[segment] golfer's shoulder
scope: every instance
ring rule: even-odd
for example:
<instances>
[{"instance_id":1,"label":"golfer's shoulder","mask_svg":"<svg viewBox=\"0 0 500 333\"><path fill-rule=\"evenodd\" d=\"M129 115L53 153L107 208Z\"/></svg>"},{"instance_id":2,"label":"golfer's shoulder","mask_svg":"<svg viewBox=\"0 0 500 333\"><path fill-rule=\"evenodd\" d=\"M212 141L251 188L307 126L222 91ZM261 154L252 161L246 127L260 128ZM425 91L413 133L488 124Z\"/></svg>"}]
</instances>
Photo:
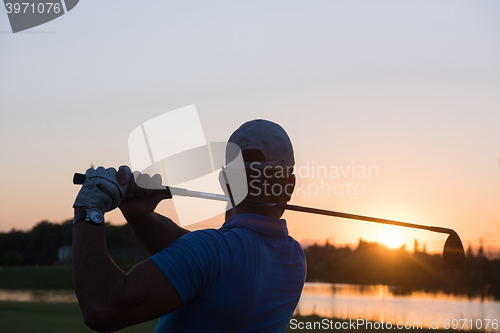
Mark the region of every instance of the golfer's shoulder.
<instances>
[{"instance_id":1,"label":"golfer's shoulder","mask_svg":"<svg viewBox=\"0 0 500 333\"><path fill-rule=\"evenodd\" d=\"M261 246L262 244L261 235L249 229L242 227L236 227L232 228L206 229L194 231L183 236L171 245L180 246L187 250L191 250L206 253L218 257L226 257L230 260L236 254L247 251L249 247Z\"/></svg>"},{"instance_id":2,"label":"golfer's shoulder","mask_svg":"<svg viewBox=\"0 0 500 333\"><path fill-rule=\"evenodd\" d=\"M289 236L287 238L289 243L294 255L301 259L304 263L305 265L305 254L303 249L299 242L294 239L293 237Z\"/></svg>"},{"instance_id":3,"label":"golfer's shoulder","mask_svg":"<svg viewBox=\"0 0 500 333\"><path fill-rule=\"evenodd\" d=\"M181 242L187 242L185 243L194 242L216 242L223 238L223 233L216 229L200 229L202 230L198 230L190 232L184 235L175 241L174 243Z\"/></svg>"},{"instance_id":4,"label":"golfer's shoulder","mask_svg":"<svg viewBox=\"0 0 500 333\"><path fill-rule=\"evenodd\" d=\"M223 248L228 248L230 241L231 236L227 233L218 229L203 229L201 230L197 230L184 235L173 243L171 245L184 247L197 248L206 248L210 249Z\"/></svg>"}]
</instances>

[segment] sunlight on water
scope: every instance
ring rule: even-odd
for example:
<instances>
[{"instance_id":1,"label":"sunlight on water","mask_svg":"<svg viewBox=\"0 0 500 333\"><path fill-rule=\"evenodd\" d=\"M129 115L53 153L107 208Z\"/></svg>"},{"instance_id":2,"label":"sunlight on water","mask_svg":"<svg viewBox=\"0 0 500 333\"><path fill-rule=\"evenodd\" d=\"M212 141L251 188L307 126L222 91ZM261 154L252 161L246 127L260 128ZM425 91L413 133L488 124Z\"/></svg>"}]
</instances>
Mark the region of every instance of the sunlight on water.
<instances>
[{"instance_id":1,"label":"sunlight on water","mask_svg":"<svg viewBox=\"0 0 500 333\"><path fill-rule=\"evenodd\" d=\"M58 291L50 290L14 290L0 289L0 301L34 302L75 302L77 301L75 293L73 290L56 290Z\"/></svg>"},{"instance_id":2,"label":"sunlight on water","mask_svg":"<svg viewBox=\"0 0 500 333\"><path fill-rule=\"evenodd\" d=\"M360 285L317 283L306 283L297 309L295 313L304 316L314 314L328 318L351 319L362 319L376 321L392 322L393 324L409 322L422 322L423 328L428 328L430 324L436 322L440 328L444 328L446 320L461 319L472 320L475 324L476 320L495 319L500 320L500 302L488 298L482 303L479 298L472 299L462 296L448 295L442 292L429 293L423 292L416 292L406 295L398 295L398 288L384 285ZM491 323L487 331L492 332L500 332L500 329L492 329ZM471 330L466 325L463 330Z\"/></svg>"},{"instance_id":3,"label":"sunlight on water","mask_svg":"<svg viewBox=\"0 0 500 333\"><path fill-rule=\"evenodd\" d=\"M295 314L305 316L313 314L328 318L353 319L390 322L394 324L410 322L421 322L424 329L428 328L430 323L437 323L440 328L445 328L445 319L468 321L472 319L474 323L479 320L485 323L485 319L496 319L500 322L500 302L488 299L481 302L479 298L471 299L464 296L449 295L442 292L413 292L409 294L402 295L398 288L385 285L361 285L318 283L306 283ZM14 290L0 289L0 301L37 302L77 302L74 290ZM491 323L487 332L500 332L500 329L492 329ZM467 325L463 330L471 330Z\"/></svg>"}]
</instances>

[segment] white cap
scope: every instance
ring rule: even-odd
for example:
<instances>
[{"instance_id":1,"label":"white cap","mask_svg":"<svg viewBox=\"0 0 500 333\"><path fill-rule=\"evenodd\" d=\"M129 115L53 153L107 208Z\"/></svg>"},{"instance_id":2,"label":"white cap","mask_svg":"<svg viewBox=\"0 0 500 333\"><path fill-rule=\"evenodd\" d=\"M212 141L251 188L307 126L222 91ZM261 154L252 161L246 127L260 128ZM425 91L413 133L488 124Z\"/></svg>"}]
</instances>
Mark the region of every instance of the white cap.
<instances>
[{"instance_id":1,"label":"white cap","mask_svg":"<svg viewBox=\"0 0 500 333\"><path fill-rule=\"evenodd\" d=\"M245 123L238 128L231 136L228 141L239 146L244 157L246 165L253 162L245 160L245 150L259 150L263 155L265 161L259 160L261 166L284 167L293 167L295 163L292 144L289 137L283 128L279 125L271 121L260 119L256 119Z\"/></svg>"}]
</instances>

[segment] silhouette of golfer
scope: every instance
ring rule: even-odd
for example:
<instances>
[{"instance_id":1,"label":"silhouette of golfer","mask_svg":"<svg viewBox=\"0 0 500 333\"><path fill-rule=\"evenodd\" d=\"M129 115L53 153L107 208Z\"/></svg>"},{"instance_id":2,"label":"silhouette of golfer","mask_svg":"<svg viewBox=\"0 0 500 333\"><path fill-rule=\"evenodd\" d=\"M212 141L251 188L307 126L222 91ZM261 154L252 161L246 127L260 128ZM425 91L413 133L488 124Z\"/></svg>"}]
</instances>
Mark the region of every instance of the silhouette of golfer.
<instances>
[{"instance_id":1,"label":"silhouette of golfer","mask_svg":"<svg viewBox=\"0 0 500 333\"><path fill-rule=\"evenodd\" d=\"M293 148L288 136L280 125L266 120L254 120L245 123L232 134L229 141L240 146L245 164L249 193L245 200L226 212L226 221L220 229L209 229L190 232L180 227L168 218L153 212L161 200L171 198L170 194L154 192L138 186L128 167L122 166L119 170L99 168L87 170L86 179L75 201L73 252L74 285L86 325L97 331L107 332L154 319L160 318L155 332L232 332L284 332L298 302L304 283L306 270L304 253L298 243L288 235L286 220L280 220L283 210L264 204L268 202L285 203L289 201L295 185ZM104 213L118 207L140 241L154 255L132 268L126 275L110 258L105 244ZM158 176L141 175L140 185L162 182Z\"/></svg>"}]
</instances>

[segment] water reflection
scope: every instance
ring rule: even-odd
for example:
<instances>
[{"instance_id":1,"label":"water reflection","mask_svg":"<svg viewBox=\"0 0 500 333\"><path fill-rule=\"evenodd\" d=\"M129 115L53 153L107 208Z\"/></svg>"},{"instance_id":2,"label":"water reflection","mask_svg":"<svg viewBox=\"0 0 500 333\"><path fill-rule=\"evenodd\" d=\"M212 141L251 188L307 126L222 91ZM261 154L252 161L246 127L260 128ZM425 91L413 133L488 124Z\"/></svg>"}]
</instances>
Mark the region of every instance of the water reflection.
<instances>
[{"instance_id":1,"label":"water reflection","mask_svg":"<svg viewBox=\"0 0 500 333\"><path fill-rule=\"evenodd\" d=\"M62 302L77 302L76 296L74 290L14 290L0 289L0 301L6 301L29 302L47 302L51 303Z\"/></svg>"},{"instance_id":2,"label":"water reflection","mask_svg":"<svg viewBox=\"0 0 500 333\"><path fill-rule=\"evenodd\" d=\"M474 323L478 320L483 320L483 327L485 323L484 319L496 319L500 322L500 302L489 299L481 302L479 297L472 299L465 296L450 295L440 292L420 292L404 293L397 288L384 285L361 285L318 283L306 283L297 308L296 313L304 316L314 314L328 318L351 319L363 319L373 321L391 322L395 325L399 322L422 322L423 328L429 328L429 322L438 322L439 328L444 328L445 320L462 319L470 320ZM76 302L76 297L73 290L12 290L0 289L0 301L39 302ZM499 328L493 330L490 323L487 332L500 332ZM470 326L465 326L465 330L470 330Z\"/></svg>"},{"instance_id":3,"label":"water reflection","mask_svg":"<svg viewBox=\"0 0 500 333\"><path fill-rule=\"evenodd\" d=\"M481 303L480 298L469 298L465 296L448 295L441 292L419 292L403 293L399 288L383 285L360 285L317 283L306 283L295 314L306 315L316 314L323 317L345 319L362 319L374 321L388 321L395 324L399 322L422 322L424 328L428 327L430 322L438 322L439 328L444 328L445 320L464 319L476 321L478 319L496 319L500 321L500 302L488 299ZM491 323L488 332L500 332L500 329L491 329Z\"/></svg>"}]
</instances>

